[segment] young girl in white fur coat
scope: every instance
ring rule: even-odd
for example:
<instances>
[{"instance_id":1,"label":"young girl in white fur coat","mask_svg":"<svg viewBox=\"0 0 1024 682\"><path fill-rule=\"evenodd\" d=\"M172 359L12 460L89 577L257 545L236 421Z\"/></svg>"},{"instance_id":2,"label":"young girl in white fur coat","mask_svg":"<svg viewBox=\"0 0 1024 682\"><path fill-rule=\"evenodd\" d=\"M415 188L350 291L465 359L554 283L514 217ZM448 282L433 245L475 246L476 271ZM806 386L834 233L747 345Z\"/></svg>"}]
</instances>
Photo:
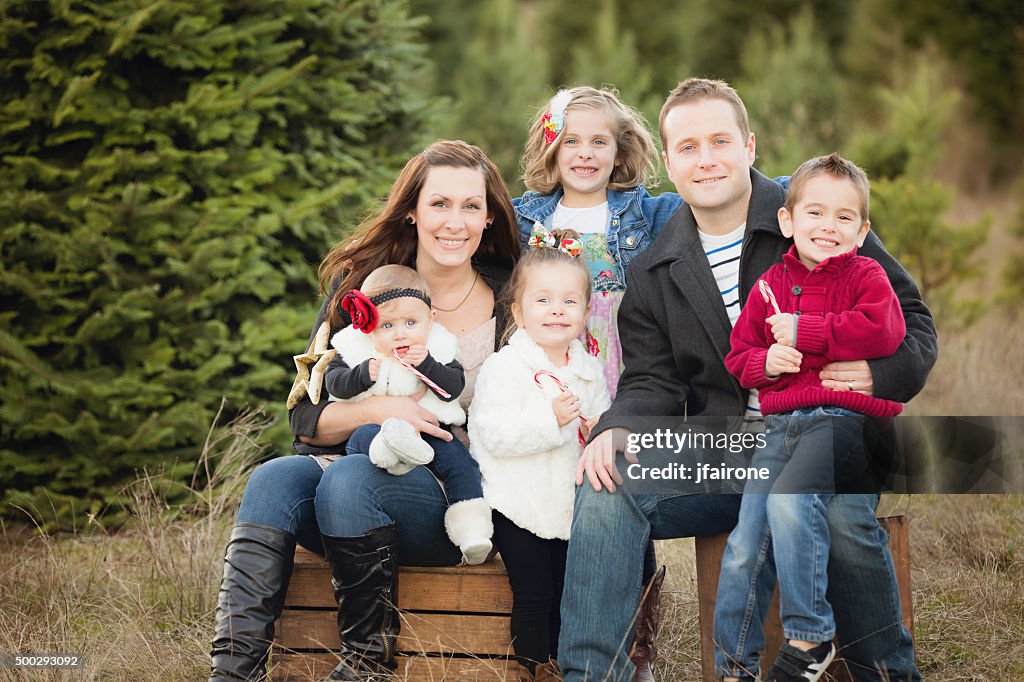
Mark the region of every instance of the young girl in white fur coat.
<instances>
[{"instance_id":1,"label":"young girl in white fur coat","mask_svg":"<svg viewBox=\"0 0 1024 682\"><path fill-rule=\"evenodd\" d=\"M469 419L470 447L482 473L484 498L493 509L494 539L505 563L514 597L511 621L514 648L519 661L533 672L556 655L560 623L559 612L575 489L575 470L589 426L611 404L600 362L590 355L577 339L585 325L591 290L591 278L584 263L559 249L579 252L578 241L569 237L559 248L535 248L524 255L515 269L508 289L516 330L505 347L485 361L478 376Z\"/></svg>"}]
</instances>

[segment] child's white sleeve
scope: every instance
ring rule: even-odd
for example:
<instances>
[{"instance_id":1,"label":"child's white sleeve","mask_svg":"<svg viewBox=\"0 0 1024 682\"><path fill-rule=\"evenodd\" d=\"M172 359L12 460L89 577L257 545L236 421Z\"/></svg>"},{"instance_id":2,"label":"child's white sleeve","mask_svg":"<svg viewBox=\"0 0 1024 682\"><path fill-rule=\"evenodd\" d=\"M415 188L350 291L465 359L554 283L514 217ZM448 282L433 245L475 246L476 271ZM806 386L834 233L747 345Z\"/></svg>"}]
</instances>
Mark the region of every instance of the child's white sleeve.
<instances>
[{"instance_id":1,"label":"child's white sleeve","mask_svg":"<svg viewBox=\"0 0 1024 682\"><path fill-rule=\"evenodd\" d=\"M469 417L469 432L471 449L495 457L510 457L531 455L551 450L576 437L576 427L573 423L559 428L550 400L533 384L532 377L509 356L503 356L499 353L491 356L484 364L478 375Z\"/></svg>"}]
</instances>

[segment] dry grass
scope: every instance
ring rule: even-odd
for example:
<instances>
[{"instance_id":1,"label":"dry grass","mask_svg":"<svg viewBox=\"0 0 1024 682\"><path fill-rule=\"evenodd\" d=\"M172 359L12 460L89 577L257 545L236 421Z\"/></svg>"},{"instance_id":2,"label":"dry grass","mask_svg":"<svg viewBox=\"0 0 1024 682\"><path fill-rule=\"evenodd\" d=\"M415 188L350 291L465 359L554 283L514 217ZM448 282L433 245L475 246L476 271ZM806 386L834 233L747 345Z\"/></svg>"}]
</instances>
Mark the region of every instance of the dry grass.
<instances>
[{"instance_id":1,"label":"dry grass","mask_svg":"<svg viewBox=\"0 0 1024 682\"><path fill-rule=\"evenodd\" d=\"M172 508L165 504L158 477L141 477L130 490L132 525L117 534L104 533L97 524L69 538L32 533L31 529L3 526L0 546L0 651L27 654L84 654L85 670L0 671L0 680L198 680L209 675L208 648L223 548L244 481L261 449L253 439L268 425L266 419L251 413L235 421L229 429L209 438L198 471L208 483L193 492L189 506Z\"/></svg>"}]
</instances>

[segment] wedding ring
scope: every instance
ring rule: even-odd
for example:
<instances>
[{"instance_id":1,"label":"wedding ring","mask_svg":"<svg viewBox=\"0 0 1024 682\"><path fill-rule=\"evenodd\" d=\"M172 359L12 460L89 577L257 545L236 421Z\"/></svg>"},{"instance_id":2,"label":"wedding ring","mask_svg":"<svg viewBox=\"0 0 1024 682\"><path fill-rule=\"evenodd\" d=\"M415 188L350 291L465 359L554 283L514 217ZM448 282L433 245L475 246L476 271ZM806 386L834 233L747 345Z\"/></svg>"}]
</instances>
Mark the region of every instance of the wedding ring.
<instances>
[{"instance_id":1,"label":"wedding ring","mask_svg":"<svg viewBox=\"0 0 1024 682\"><path fill-rule=\"evenodd\" d=\"M854 391L854 382L851 380L850 380L846 383L848 383L848 388L851 392Z\"/></svg>"}]
</instances>

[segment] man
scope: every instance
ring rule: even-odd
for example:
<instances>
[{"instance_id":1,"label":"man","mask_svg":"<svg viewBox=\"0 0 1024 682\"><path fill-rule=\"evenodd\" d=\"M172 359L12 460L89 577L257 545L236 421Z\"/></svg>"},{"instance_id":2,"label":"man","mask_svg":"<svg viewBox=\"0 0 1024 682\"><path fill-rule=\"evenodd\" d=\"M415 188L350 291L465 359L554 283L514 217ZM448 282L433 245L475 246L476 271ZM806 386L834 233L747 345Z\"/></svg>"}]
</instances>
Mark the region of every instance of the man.
<instances>
[{"instance_id":1,"label":"man","mask_svg":"<svg viewBox=\"0 0 1024 682\"><path fill-rule=\"evenodd\" d=\"M659 118L664 162L671 180L686 203L666 225L653 246L631 263L628 288L618 318L625 366L613 405L602 417L581 459L562 607L562 627L558 659L568 681L632 679L633 669L627 657L633 617L640 599L642 552L648 540L718 534L734 527L739 507L739 496L726 494L631 494L616 488L622 482L613 461L636 417L725 416L757 413L756 395L748 395L723 366L732 325L755 282L791 245L781 234L776 217L786 191L753 169L755 142L742 101L731 87L720 81L688 79L670 93ZM874 516L878 495L838 495L829 507L828 520L832 540L828 598L834 606L842 650L857 680L918 680L910 634L902 627L897 583L886 539ZM879 260L894 286L906 320L907 335L896 354L880 360L832 363L821 373L822 385L833 390L853 390L905 403L921 389L937 355L934 324L914 282L871 233L859 253ZM759 597L765 607L770 594Z\"/></svg>"}]
</instances>

